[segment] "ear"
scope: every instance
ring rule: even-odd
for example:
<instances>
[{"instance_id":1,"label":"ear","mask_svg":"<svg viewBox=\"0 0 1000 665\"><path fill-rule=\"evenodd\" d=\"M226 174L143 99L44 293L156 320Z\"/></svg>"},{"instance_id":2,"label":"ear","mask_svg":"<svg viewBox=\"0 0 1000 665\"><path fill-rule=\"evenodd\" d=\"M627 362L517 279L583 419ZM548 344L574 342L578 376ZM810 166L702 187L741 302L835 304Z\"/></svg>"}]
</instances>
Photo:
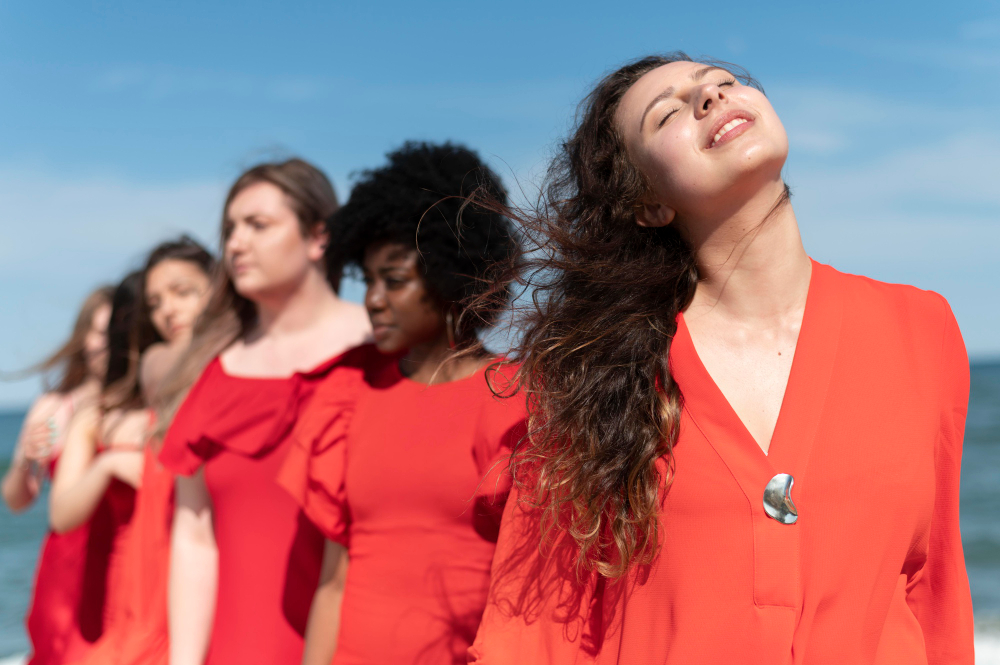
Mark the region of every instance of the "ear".
<instances>
[{"instance_id":1,"label":"ear","mask_svg":"<svg viewBox=\"0 0 1000 665\"><path fill-rule=\"evenodd\" d=\"M636 223L640 226L651 228L663 227L669 225L674 219L676 215L676 211L668 206L658 202L650 202L641 202L637 205L635 213L636 217Z\"/></svg>"},{"instance_id":2,"label":"ear","mask_svg":"<svg viewBox=\"0 0 1000 665\"><path fill-rule=\"evenodd\" d=\"M317 223L312 229L306 239L308 247L307 252L310 260L316 262L323 259L329 240L329 236L324 223Z\"/></svg>"}]
</instances>

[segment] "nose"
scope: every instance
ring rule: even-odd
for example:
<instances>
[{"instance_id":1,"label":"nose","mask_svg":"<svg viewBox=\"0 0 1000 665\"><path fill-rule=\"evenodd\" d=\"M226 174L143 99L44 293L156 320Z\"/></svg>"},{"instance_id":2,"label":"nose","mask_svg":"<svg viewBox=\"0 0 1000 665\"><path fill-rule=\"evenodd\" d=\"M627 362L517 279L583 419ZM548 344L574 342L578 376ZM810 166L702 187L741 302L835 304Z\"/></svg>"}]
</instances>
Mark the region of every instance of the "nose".
<instances>
[{"instance_id":1,"label":"nose","mask_svg":"<svg viewBox=\"0 0 1000 665\"><path fill-rule=\"evenodd\" d=\"M381 284L380 280L374 280L369 285L366 291L364 302L365 306L369 313L375 313L384 310L386 306L385 292L384 288Z\"/></svg>"},{"instance_id":2,"label":"nose","mask_svg":"<svg viewBox=\"0 0 1000 665\"><path fill-rule=\"evenodd\" d=\"M700 119L706 116L712 109L715 106L726 100L726 95L722 88L713 83L706 83L698 87L694 106L696 110L696 118Z\"/></svg>"},{"instance_id":3,"label":"nose","mask_svg":"<svg viewBox=\"0 0 1000 665\"><path fill-rule=\"evenodd\" d=\"M244 225L240 224L233 224L225 241L224 248L225 253L231 255L237 254L245 250L245 238Z\"/></svg>"}]
</instances>

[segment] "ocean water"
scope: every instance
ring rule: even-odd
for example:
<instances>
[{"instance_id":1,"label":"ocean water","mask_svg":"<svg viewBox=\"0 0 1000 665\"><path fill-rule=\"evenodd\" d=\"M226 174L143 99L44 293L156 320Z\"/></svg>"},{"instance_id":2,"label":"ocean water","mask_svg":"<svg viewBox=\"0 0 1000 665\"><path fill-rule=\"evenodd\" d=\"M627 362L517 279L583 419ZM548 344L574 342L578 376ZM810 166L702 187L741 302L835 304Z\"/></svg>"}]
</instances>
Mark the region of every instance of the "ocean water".
<instances>
[{"instance_id":1,"label":"ocean water","mask_svg":"<svg viewBox=\"0 0 1000 665\"><path fill-rule=\"evenodd\" d=\"M977 642L978 662L1000 662L1000 363L988 365L973 365L970 405L964 449L961 497L961 518L966 560L977 621L982 632ZM10 654L24 653L28 648L23 623L33 580L35 562L40 542L46 530L46 495L31 508L18 516L0 508L0 659ZM5 472L24 412L0 413L0 473Z\"/></svg>"}]
</instances>

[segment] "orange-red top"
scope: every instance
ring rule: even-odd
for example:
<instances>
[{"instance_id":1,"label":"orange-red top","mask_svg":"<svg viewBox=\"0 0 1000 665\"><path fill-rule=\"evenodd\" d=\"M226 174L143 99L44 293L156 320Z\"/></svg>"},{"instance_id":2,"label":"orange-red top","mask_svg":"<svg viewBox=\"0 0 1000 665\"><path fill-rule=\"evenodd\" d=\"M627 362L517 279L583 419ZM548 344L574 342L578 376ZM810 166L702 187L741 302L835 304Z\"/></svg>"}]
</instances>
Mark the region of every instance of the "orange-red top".
<instances>
[{"instance_id":1,"label":"orange-red top","mask_svg":"<svg viewBox=\"0 0 1000 665\"><path fill-rule=\"evenodd\" d=\"M490 599L469 661L487 665L595 663L728 665L735 663L771 665L973 663L973 614L959 530L959 483L961 451L969 388L969 364L959 330L946 302L936 294L841 273L814 262L805 314L786 391L768 456L757 446L700 361L681 315L670 353L671 369L685 400L676 452L676 477L662 505L662 547L655 562L614 583L589 577L578 583L568 562L574 553L564 537L539 554L537 516L512 498L507 507L494 565ZM763 506L764 487L779 472L793 475L798 522L787 526L767 516Z\"/></svg>"},{"instance_id":2,"label":"orange-red top","mask_svg":"<svg viewBox=\"0 0 1000 665\"><path fill-rule=\"evenodd\" d=\"M294 445L280 479L329 538L348 545L350 557L335 664L462 662L478 625L485 603L502 502L508 488L504 486L505 451L523 432L523 398L494 398L482 369L462 380L428 386L400 376L396 357L381 357L372 346L357 349L358 370L348 371L347 362L340 366L320 388L298 425Z\"/></svg>"},{"instance_id":3,"label":"orange-red top","mask_svg":"<svg viewBox=\"0 0 1000 665\"><path fill-rule=\"evenodd\" d=\"M299 413L317 385L342 358L337 356L311 371L284 378L252 378L227 375L218 358L212 361L191 390L169 428L159 457L164 466L177 474L190 475L203 465L205 482L212 500L214 532L218 549L218 585L215 615L206 665L230 665L250 663L292 663L301 660L306 619L319 576L323 545L323 535L305 518L293 500L277 486L274 479L290 446L290 435Z\"/></svg>"}]
</instances>

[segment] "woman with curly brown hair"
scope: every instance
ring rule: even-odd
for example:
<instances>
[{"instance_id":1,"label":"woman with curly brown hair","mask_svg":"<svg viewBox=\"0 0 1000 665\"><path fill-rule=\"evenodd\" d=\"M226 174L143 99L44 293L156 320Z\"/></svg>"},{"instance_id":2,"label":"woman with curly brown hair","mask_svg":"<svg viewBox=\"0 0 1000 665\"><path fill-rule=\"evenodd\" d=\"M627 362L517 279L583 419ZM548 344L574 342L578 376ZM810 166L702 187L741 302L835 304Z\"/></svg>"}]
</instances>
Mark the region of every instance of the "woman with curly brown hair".
<instances>
[{"instance_id":1,"label":"woman with curly brown hair","mask_svg":"<svg viewBox=\"0 0 1000 665\"><path fill-rule=\"evenodd\" d=\"M490 599L471 656L475 663L797 663L972 663L972 610L959 530L958 488L970 369L958 327L945 300L933 293L844 274L807 257L781 173L789 148L783 126L761 89L739 69L677 54L634 61L604 78L584 102L578 127L552 169L545 214L528 219L527 232L539 244L522 276L537 289L515 357L523 363L517 379L531 403L530 435L512 459L517 499L508 502L494 564Z\"/></svg>"}]
</instances>

